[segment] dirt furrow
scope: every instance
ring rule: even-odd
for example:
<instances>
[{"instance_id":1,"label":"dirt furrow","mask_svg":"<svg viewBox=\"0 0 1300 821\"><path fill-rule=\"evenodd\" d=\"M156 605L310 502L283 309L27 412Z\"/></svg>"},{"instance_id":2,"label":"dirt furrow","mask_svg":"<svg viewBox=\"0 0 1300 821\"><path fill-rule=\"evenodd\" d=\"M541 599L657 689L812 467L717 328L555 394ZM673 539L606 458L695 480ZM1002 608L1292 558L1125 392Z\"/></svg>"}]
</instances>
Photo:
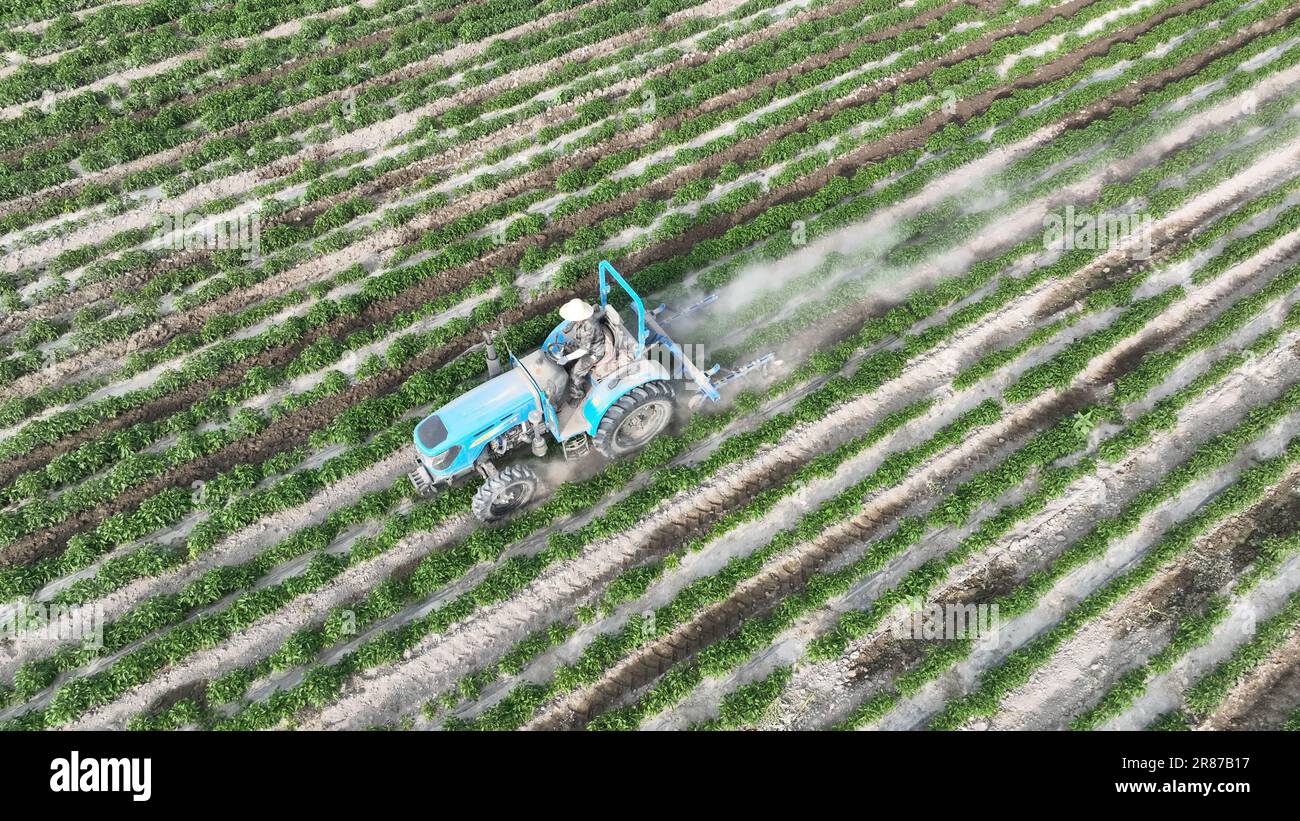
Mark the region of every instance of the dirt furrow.
<instances>
[{"instance_id":1,"label":"dirt furrow","mask_svg":"<svg viewBox=\"0 0 1300 821\"><path fill-rule=\"evenodd\" d=\"M994 635L982 636L969 656L906 699L869 729L901 729L921 727L951 699L969 692L978 684L980 674L1053 625L1077 602L1135 563L1174 522L1185 518L1228 486L1260 456L1279 453L1298 428L1294 417L1237 455L1229 465L1199 482L1146 517L1140 529L1109 548L1106 558L1075 570L1030 611L1010 623L1000 623ZM1195 441L1188 435L1162 435L1116 468L1106 467L1097 479L1083 483L1068 504L1054 504L999 543L1006 546L966 566L929 600L939 603L985 603L1014 589L1028 574L1092 529L1098 519L1113 514L1143 489L1156 483L1170 465L1189 456L1193 446L1208 441L1208 435L1226 429L1225 417L1237 422L1243 413L1226 414L1209 403L1202 403ZM857 643L834 666L845 669L851 686L836 699L822 706L819 721L829 724L845 719L854 707L920 661L929 643L890 641L887 629ZM987 729L986 722L977 722L970 729Z\"/></svg>"},{"instance_id":2,"label":"dirt furrow","mask_svg":"<svg viewBox=\"0 0 1300 821\"><path fill-rule=\"evenodd\" d=\"M499 651L513 635L519 637L545 623L538 619L558 617L626 567L658 554L648 548L650 539L664 535L665 525L672 540L684 538L689 531L671 535L676 521L698 522L697 509L719 504L714 482L684 497L679 496L631 532L591 545L575 565L552 568L524 592L505 603L487 607L445 635L432 637L407 665L367 677L345 701L326 710L319 720L320 726L332 726L358 710L389 709L399 700L402 681L417 678L429 686L455 669L485 659L495 646ZM807 442L817 441L818 451L832 445L825 436L847 436L864 429L870 417L895 393L909 393L919 385L932 389L956 372L960 363L975 357L1007 321L1029 316L1054 298L1060 286L1039 288L1033 295L955 338L939 350L912 364L902 376L871 394L842 406L812 427L791 432L776 449L798 446L806 460ZM768 471L769 454L736 469L757 480L759 488L781 480ZM737 482L734 471L719 475L717 480L733 506L741 501L732 489ZM370 719L358 719L358 727Z\"/></svg>"},{"instance_id":3,"label":"dirt furrow","mask_svg":"<svg viewBox=\"0 0 1300 821\"><path fill-rule=\"evenodd\" d=\"M1211 596L1229 593L1230 584L1257 554L1262 539L1277 534L1300 515L1300 497L1294 491L1296 474L1273 488L1268 497L1247 511L1228 520L1198 540L1197 545L1101 618L1095 620L1058 649L1052 660L1035 673L1031 681L1007 695L998 714L988 722L988 729L1067 729L1072 718L1094 704L1127 670L1146 662L1167 645L1178 622L1203 609Z\"/></svg>"},{"instance_id":4,"label":"dirt furrow","mask_svg":"<svg viewBox=\"0 0 1300 821\"><path fill-rule=\"evenodd\" d=\"M1181 707L1188 687L1229 657L1238 646L1252 636L1259 623L1274 613L1280 606L1279 598L1287 596L1296 586L1296 575L1300 570L1300 559L1293 557L1284 563L1275 576L1266 580L1240 600L1232 603L1227 616L1214 630L1208 642L1192 649L1175 663L1172 669L1151 679L1145 689L1122 714L1105 723L1102 730L1141 730L1165 713ZM1237 684L1216 714L1206 717L1197 727L1219 729L1274 729L1289 711L1286 703L1290 687L1286 657L1293 652L1294 639L1290 639L1271 658ZM1276 525L1274 529L1295 531L1293 518ZM1285 482L1294 490L1297 480L1293 471ZM1293 507L1300 502L1295 495L1285 503ZM1300 703L1299 697L1290 706Z\"/></svg>"},{"instance_id":5,"label":"dirt furrow","mask_svg":"<svg viewBox=\"0 0 1300 821\"><path fill-rule=\"evenodd\" d=\"M876 681L866 670L880 665L890 671L885 681L907 665L905 660L897 657L895 645L884 646L888 631L877 631L870 636L855 642L847 653L832 662L815 664L796 672L786 707L799 710L777 720L782 724L803 719L811 703L817 705L812 712L827 724L841 719L862 698L861 689ZM1074 503L1055 502L1032 520L1051 531L1029 538L1005 537L1001 544L1018 543L1034 553L1033 563L1042 562L1044 545L1058 545L1060 526L1055 520L1081 502L1088 505L1103 503L1111 507L1120 505L1131 483L1125 476L1139 461L1135 455L1113 469L1104 467L1103 474L1113 475L1118 487L1110 489L1111 482L1088 482L1073 492ZM1112 380L1117 371L1136 365L1131 351L1150 350L1155 342L1179 340L1201 323L1184 321L1188 315L1205 317L1209 310L1192 300L1183 300L1183 309L1164 315L1143 332L1089 367L1104 383ZM1252 182L1236 178L1172 213L1167 221L1173 234L1181 227L1201 222L1218 205L1251 190ZM931 598L940 600L964 589L967 579L982 579L984 584L996 583L1004 577L1003 571L1020 565L996 552L976 558L968 568L950 573L949 582ZM1170 457L1145 455L1139 460L1151 483L1163 473ZM1196 427L1198 440L1228 423L1225 414L1208 411L1207 421ZM1157 437L1156 443L1171 441L1184 459L1190 446L1186 437ZM1273 170L1266 166L1256 170L1261 180L1269 178ZM1097 269L1114 264L1114 260L1103 258L1090 267ZM1078 526L1088 527L1095 516L1084 516ZM888 648L893 656L881 656ZM850 682L858 682L848 689L844 686Z\"/></svg>"},{"instance_id":6,"label":"dirt furrow","mask_svg":"<svg viewBox=\"0 0 1300 821\"><path fill-rule=\"evenodd\" d=\"M321 110L331 103L359 96L374 87L392 85L421 75L431 69L474 58L485 52L492 41L513 39L576 16L577 9L569 9L516 27L484 40L458 45L449 50L380 76L279 109L266 117L238 124L207 135L202 139L220 139L243 135L251 128L267 119L308 114ZM596 44L583 46L568 54L510 72L480 85L465 88L412 111L405 112L393 119L416 119L436 116L453 107L472 105L522 84L537 81L566 63L579 62L610 53L645 36L641 30L632 30ZM107 169L64 182L27 197L0 204L0 217L37 207L45 200L54 197L75 197L88 185L112 185L134 172L179 160L192 150L191 140L178 146ZM683 20L728 11L742 4L739 0L709 0L701 5L683 10L656 25L655 31L668 30ZM241 173L232 179L264 181L296 169L301 155L283 158L264 168ZM19 253L21 265L32 265L31 255ZM132 227L125 220L117 219L125 227ZM381 144L370 139L369 145Z\"/></svg>"},{"instance_id":7,"label":"dirt furrow","mask_svg":"<svg viewBox=\"0 0 1300 821\"><path fill-rule=\"evenodd\" d=\"M415 565L426 555L465 537L471 528L467 520L460 519L446 523L434 531L405 537L392 548L370 561L351 567L317 590L298 599L294 607L285 608L259 620L250 627L210 648L195 653L181 664L168 668L145 684L136 687L120 698L81 717L68 729L123 729L131 717L173 697L176 692L198 686L242 665L245 657L264 658L280 648L288 637L298 630L320 624L332 608L343 606L356 600L358 592L371 589L390 576Z\"/></svg>"},{"instance_id":8,"label":"dirt furrow","mask_svg":"<svg viewBox=\"0 0 1300 821\"><path fill-rule=\"evenodd\" d=\"M711 99L696 108L618 133L598 145L588 147L501 183L489 190L474 192L419 217L399 228L385 229L350 247L303 262L250 289L238 289L192 311L170 315L123 341L101 346L87 354L21 378L0 390L0 398L18 394L92 370L107 368L126 352L161 346L179 334L196 330L209 318L243 309L261 297L312 280L331 268L342 268L358 257L376 259L388 250L417 240L425 231L445 225L488 204L551 185L566 170L587 168L611 153L651 141L689 119L744 101L769 87L765 79ZM287 213L270 224L305 220L327 207L354 195L385 190L450 167L464 154L486 150L496 143L494 134L452 151L388 173L366 185ZM119 287L143 284L155 274L149 267L120 279L94 284L0 319L0 332L20 322L67 313L82 305L108 295ZM640 78L626 80L554 108L511 129L521 133L566 119L574 110L596 98L613 99L632 91L646 80L678 68L698 65L718 54L693 52ZM728 43L721 51L743 48L807 19L817 19L852 4L846 2L802 13ZM865 38L862 42L877 42L929 22L958 4L955 2ZM779 79L812 70L832 61L824 55L814 55L788 70L769 76Z\"/></svg>"},{"instance_id":9,"label":"dirt furrow","mask_svg":"<svg viewBox=\"0 0 1300 821\"><path fill-rule=\"evenodd\" d=\"M548 227L542 235L531 236L500 248L477 261L419 285L383 303L373 304L359 315L343 317L312 332L302 345L326 333L336 338L457 289L501 265L515 265L526 247L558 240L586 222L602 219L611 203L605 203ZM715 235L774 206L797 199L819 189L826 180L806 179L776 190L735 212L689 230L683 235L636 252L623 262L623 268L632 270L686 251L700 240ZM905 150L941 128L951 118L940 111L918 127L866 146L834 163L825 173L849 175L862 165L879 159L885 152ZM441 364L479 340L470 334L407 363L399 372L391 372L334 397L339 400L385 392L390 386L374 391L371 383L394 382L397 376L436 364ZM525 306L515 309L502 319L509 323L548 312L569 299L590 291L595 278L590 276L573 288L550 293ZM57 443L31 452L0 467L0 481L11 481L14 476L91 436L85 431L73 437L72 444ZM1138 86L1149 92L1199 69L1213 57L1204 52L1142 84L1130 86L1136 100ZM92 519L87 518L74 525L71 520L58 532L37 537L42 544L13 549L13 554L43 556ZM732 149L689 169L692 178L699 178L724 155L733 161L742 156L757 156L763 147L744 140ZM1237 47L1271 28L1280 18L1300 16L1299 7L1271 19L1221 43L1213 51ZM1083 57L1075 52L1035 73L1041 83L1059 74L1069 72ZM1079 113L1071 122L1077 128L1111 111L1117 104L1113 97ZM336 413L325 416L308 412L282 421L285 427L305 432ZM1111 41L1130 40L1155 23L1150 19L1106 38ZM643 190L642 195L670 193L687 179L676 179L668 186L664 179ZM1024 80L980 95L984 105L1031 81ZM235 366L216 378L215 386L234 383L246 369ZM977 113L971 101L962 101L954 117L962 122ZM260 448L266 448L272 438L284 435L275 423L258 438ZM139 502L130 492L114 503L116 510L129 509ZM263 355L269 364L280 364L292 358L271 350ZM147 407L124 413L123 417L158 418ZM277 450L253 450L250 439L230 447L269 455ZM202 476L204 471L192 465L180 469L194 474L186 482ZM115 420L107 420L102 424L112 430L123 425ZM764 146L779 136L771 133L761 140ZM211 457L218 463L227 458L222 452ZM0 564L14 560L0 553ZM806 126L805 117L790 125ZM284 440L283 447L291 446L295 440ZM1189 0L1189 7L1206 0ZM1101 40L1089 48L1102 49ZM302 417L316 415L316 423ZM732 153L743 148L748 153Z\"/></svg>"},{"instance_id":10,"label":"dirt furrow","mask_svg":"<svg viewBox=\"0 0 1300 821\"><path fill-rule=\"evenodd\" d=\"M1236 684L1218 711L1195 725L1195 729L1208 730L1276 730L1300 704L1300 630L1293 630L1288 639L1273 653Z\"/></svg>"}]
</instances>

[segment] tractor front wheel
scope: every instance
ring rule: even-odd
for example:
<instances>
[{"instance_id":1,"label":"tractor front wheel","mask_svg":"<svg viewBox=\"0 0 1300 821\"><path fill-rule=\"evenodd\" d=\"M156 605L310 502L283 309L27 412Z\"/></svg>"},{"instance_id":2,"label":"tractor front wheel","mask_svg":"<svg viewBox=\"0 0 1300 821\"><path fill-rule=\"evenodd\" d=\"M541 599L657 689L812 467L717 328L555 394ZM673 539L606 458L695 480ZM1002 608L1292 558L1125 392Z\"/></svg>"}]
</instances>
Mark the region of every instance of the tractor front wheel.
<instances>
[{"instance_id":1,"label":"tractor front wheel","mask_svg":"<svg viewBox=\"0 0 1300 821\"><path fill-rule=\"evenodd\" d=\"M668 382L661 380L648 382L633 389L616 401L607 411L600 423L593 439L594 448L609 458L617 458L633 452L645 446L667 427L673 415L674 390Z\"/></svg>"},{"instance_id":2,"label":"tractor front wheel","mask_svg":"<svg viewBox=\"0 0 1300 821\"><path fill-rule=\"evenodd\" d=\"M539 481L537 475L528 467L521 465L512 465L498 472L483 483L473 496L472 503L472 510L479 519L486 523L499 521L527 504L534 495Z\"/></svg>"}]
</instances>

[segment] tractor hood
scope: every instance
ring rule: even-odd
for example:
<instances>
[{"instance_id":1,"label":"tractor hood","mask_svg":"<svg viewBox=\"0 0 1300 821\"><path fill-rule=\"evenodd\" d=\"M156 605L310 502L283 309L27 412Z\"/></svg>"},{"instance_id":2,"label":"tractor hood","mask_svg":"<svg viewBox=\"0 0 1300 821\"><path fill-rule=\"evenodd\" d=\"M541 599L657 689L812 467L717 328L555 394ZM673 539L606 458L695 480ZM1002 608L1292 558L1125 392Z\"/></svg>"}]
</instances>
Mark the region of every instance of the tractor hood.
<instances>
[{"instance_id":1,"label":"tractor hood","mask_svg":"<svg viewBox=\"0 0 1300 821\"><path fill-rule=\"evenodd\" d=\"M418 424L413 437L421 455L432 456L458 444L463 448L462 458L476 454L483 444L527 418L527 413L537 406L535 394L525 374L520 369L511 369L476 387L448 403Z\"/></svg>"}]
</instances>

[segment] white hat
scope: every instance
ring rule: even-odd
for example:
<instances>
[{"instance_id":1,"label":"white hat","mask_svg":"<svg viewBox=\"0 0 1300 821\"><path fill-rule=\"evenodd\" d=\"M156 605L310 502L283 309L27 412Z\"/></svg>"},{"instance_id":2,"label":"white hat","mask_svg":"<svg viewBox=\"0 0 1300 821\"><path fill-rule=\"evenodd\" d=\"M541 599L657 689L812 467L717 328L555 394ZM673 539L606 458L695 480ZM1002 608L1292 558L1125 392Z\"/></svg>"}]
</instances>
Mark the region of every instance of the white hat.
<instances>
[{"instance_id":1,"label":"white hat","mask_svg":"<svg viewBox=\"0 0 1300 821\"><path fill-rule=\"evenodd\" d=\"M584 321L590 318L594 312L593 306L579 298L574 298L563 305L560 309L560 315L562 319L571 322L577 322Z\"/></svg>"}]
</instances>

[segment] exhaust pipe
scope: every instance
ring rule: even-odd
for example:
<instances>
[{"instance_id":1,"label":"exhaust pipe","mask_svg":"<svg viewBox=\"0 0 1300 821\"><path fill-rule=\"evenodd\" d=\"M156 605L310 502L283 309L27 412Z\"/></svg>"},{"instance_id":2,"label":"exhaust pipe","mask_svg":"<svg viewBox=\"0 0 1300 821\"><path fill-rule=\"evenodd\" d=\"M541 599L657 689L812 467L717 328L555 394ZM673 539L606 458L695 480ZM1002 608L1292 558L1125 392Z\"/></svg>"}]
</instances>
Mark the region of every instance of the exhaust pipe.
<instances>
[{"instance_id":1,"label":"exhaust pipe","mask_svg":"<svg viewBox=\"0 0 1300 821\"><path fill-rule=\"evenodd\" d=\"M530 412L528 417L532 430L532 436L531 443L533 455L538 458L544 457L547 452L547 446L544 437L543 414L540 409L535 409Z\"/></svg>"},{"instance_id":2,"label":"exhaust pipe","mask_svg":"<svg viewBox=\"0 0 1300 821\"><path fill-rule=\"evenodd\" d=\"M501 374L502 370L494 341L494 335L485 330L483 335L486 345L486 360L487 370L489 378L493 378Z\"/></svg>"}]
</instances>

